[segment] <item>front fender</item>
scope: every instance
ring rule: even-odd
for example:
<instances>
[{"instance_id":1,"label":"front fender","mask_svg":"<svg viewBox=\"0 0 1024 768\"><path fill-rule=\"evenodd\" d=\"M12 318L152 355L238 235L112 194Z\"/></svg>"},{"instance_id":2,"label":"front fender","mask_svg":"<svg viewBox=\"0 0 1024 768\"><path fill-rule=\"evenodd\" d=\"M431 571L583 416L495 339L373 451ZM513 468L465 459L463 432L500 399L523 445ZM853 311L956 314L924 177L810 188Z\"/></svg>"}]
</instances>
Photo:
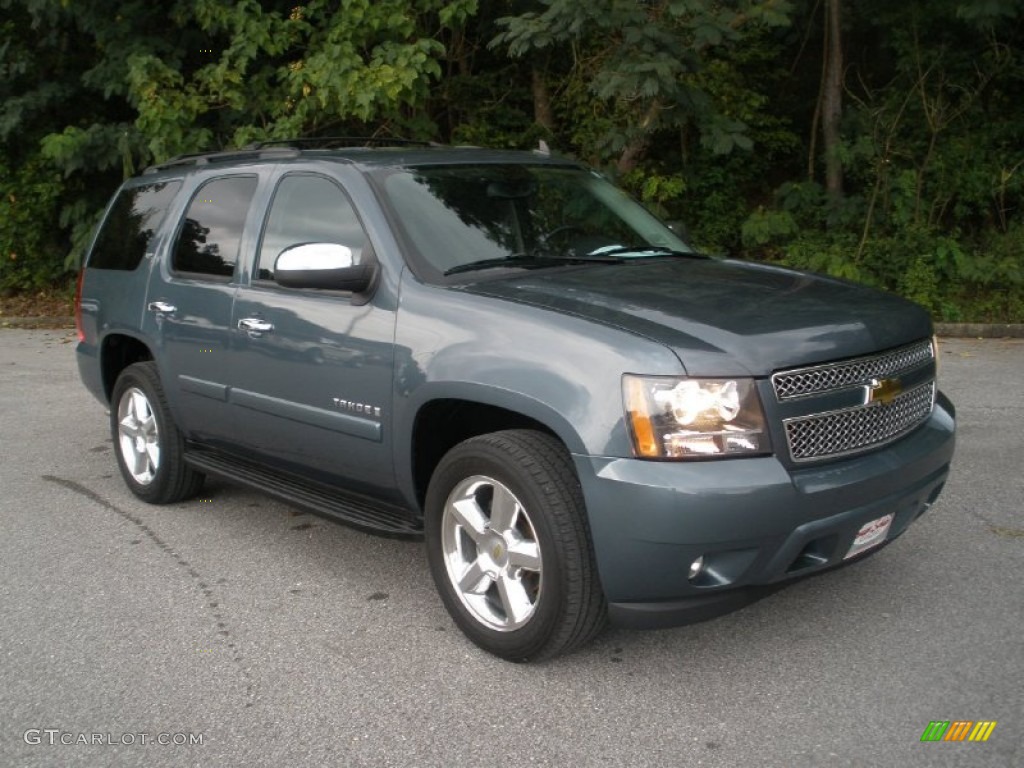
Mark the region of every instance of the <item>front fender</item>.
<instances>
[{"instance_id":1,"label":"front fender","mask_svg":"<svg viewBox=\"0 0 1024 768\"><path fill-rule=\"evenodd\" d=\"M419 408L436 399L458 399L494 406L525 416L546 426L575 454L627 457L632 455L622 404L621 379L623 372L670 375L684 373L678 358L664 346L635 335L563 313L507 300L418 283L405 273L396 330L395 388L393 398L396 474L403 491L412 487L412 431Z\"/></svg>"}]
</instances>

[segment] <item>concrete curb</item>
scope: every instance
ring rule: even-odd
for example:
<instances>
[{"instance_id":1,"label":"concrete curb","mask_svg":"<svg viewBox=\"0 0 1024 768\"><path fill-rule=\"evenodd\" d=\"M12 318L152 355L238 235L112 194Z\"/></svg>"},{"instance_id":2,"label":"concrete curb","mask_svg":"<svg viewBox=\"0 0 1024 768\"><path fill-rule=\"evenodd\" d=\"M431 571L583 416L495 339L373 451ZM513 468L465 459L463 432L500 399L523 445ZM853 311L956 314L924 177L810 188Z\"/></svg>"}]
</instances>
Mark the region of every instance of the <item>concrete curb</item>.
<instances>
[{"instance_id":1,"label":"concrete curb","mask_svg":"<svg viewBox=\"0 0 1024 768\"><path fill-rule=\"evenodd\" d=\"M952 323L935 323L935 329L938 336L946 338L1024 338L1024 324ZM74 319L70 317L0 317L0 328L38 328L61 329L74 327Z\"/></svg>"},{"instance_id":2,"label":"concrete curb","mask_svg":"<svg viewBox=\"0 0 1024 768\"><path fill-rule=\"evenodd\" d=\"M1024 338L1024 324L995 324L973 323L935 323L935 329L938 336L949 338Z\"/></svg>"},{"instance_id":3,"label":"concrete curb","mask_svg":"<svg viewBox=\"0 0 1024 768\"><path fill-rule=\"evenodd\" d=\"M73 329L75 324L73 317L51 316L29 317L4 317L0 316L0 328L14 328L29 329L36 328L61 329L68 328Z\"/></svg>"}]
</instances>

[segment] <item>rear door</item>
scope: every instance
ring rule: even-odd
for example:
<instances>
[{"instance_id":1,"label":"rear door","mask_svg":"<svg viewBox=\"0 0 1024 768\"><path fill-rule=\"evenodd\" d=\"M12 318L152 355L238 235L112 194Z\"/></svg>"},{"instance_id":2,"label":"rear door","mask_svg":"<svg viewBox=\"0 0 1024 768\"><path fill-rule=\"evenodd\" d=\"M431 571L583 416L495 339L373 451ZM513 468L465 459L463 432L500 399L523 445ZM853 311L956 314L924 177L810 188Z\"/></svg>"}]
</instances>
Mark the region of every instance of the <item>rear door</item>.
<instances>
[{"instance_id":1,"label":"rear door","mask_svg":"<svg viewBox=\"0 0 1024 768\"><path fill-rule=\"evenodd\" d=\"M213 177L203 182L193 194L176 232L168 256L152 274L146 302L144 325L157 344L161 377L180 427L191 437L207 440L228 439L233 428L227 407L227 352L233 300L238 284L238 258L254 245L246 227L260 181L256 174L233 174Z\"/></svg>"},{"instance_id":2,"label":"rear door","mask_svg":"<svg viewBox=\"0 0 1024 768\"><path fill-rule=\"evenodd\" d=\"M392 459L384 440L390 426L395 308L384 290L360 297L344 291L283 288L273 281L274 262L283 249L300 243L325 242L347 245L363 264L374 258L371 243L349 195L336 179L313 172L293 172L282 175L275 187L248 284L239 286L231 322L233 339L228 356L233 412L246 427L241 431L249 449L279 466L377 495L386 495L394 484Z\"/></svg>"}]
</instances>

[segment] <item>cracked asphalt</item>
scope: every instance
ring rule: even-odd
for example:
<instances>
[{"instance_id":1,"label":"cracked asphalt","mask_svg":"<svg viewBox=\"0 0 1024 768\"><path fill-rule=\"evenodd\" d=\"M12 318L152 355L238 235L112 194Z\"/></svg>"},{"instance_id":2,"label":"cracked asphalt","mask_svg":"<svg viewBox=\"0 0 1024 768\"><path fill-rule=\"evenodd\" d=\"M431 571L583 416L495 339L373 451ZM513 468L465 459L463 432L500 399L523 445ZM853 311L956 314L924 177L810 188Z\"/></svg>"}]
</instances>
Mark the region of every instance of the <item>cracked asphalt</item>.
<instances>
[{"instance_id":1,"label":"cracked asphalt","mask_svg":"<svg viewBox=\"0 0 1024 768\"><path fill-rule=\"evenodd\" d=\"M377 538L328 522L239 487L210 481L200 499L167 507L150 507L132 498L117 473L103 408L80 386L67 331L4 330L0 343L0 766L476 766L503 762L518 766L1017 766L1024 764L1024 593L1024 384L1024 340L944 340L940 383L958 407L959 439L953 474L939 503L892 546L853 567L802 582L737 613L688 628L648 632L612 630L578 653L538 666L517 666L488 657L459 635L433 592L421 544ZM931 720L994 720L998 723L987 743L920 743L921 734Z\"/></svg>"}]
</instances>

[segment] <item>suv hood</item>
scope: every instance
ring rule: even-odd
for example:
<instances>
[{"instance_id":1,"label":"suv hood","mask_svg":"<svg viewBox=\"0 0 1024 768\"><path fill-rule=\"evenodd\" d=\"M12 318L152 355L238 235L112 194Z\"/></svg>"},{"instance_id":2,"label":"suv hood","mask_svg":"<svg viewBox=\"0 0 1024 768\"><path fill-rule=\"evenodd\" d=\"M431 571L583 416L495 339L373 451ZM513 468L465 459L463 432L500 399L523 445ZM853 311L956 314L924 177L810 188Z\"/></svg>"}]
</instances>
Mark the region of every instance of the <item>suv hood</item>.
<instances>
[{"instance_id":1,"label":"suv hood","mask_svg":"<svg viewBox=\"0 0 1024 768\"><path fill-rule=\"evenodd\" d=\"M775 370L866 354L928 337L933 332L929 315L920 307L899 297L836 279L770 266L729 260L672 258L659 258L612 265L587 265L459 286L465 292L510 300L584 318L646 337L674 350L689 375L708 376L768 375Z\"/></svg>"}]
</instances>

